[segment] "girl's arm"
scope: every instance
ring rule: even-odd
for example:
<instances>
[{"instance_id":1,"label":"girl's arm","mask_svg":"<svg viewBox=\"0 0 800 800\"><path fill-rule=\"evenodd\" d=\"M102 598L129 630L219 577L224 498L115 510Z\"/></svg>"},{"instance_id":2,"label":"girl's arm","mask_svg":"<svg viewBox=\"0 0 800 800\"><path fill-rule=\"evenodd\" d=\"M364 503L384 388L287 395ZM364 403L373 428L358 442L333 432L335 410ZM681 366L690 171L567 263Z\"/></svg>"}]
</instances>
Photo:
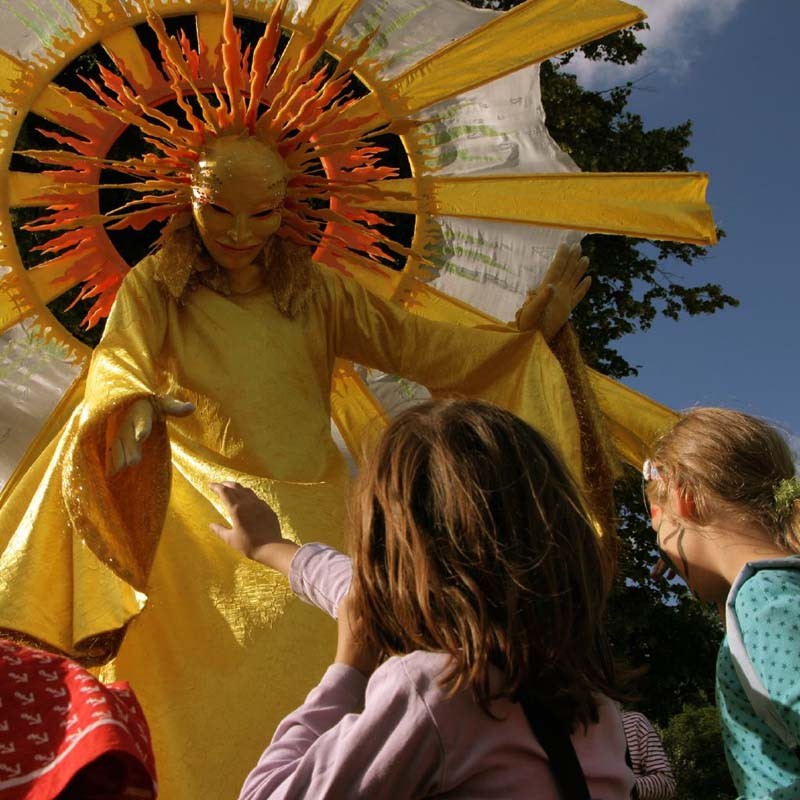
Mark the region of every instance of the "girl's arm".
<instances>
[{"instance_id":1,"label":"girl's arm","mask_svg":"<svg viewBox=\"0 0 800 800\"><path fill-rule=\"evenodd\" d=\"M318 544L297 545L282 538L279 521L273 511L250 490L235 483L211 484L226 509L232 528L212 524L212 530L228 544L249 557L288 575L294 593L339 620L339 637L335 661L302 706L283 720L271 743L242 788L242 800L265 798L368 798L386 796L388 790L393 798L419 797L441 783L444 751L433 718L405 671L400 658L385 663L366 684L376 664L376 654L359 638L358 619L351 614L346 599L352 572L351 559L331 548Z\"/></svg>"},{"instance_id":2,"label":"girl's arm","mask_svg":"<svg viewBox=\"0 0 800 800\"><path fill-rule=\"evenodd\" d=\"M244 784L239 800L311 798L327 800L391 797L398 800L421 797L435 792L442 784L444 773L444 748L433 718L405 672L402 660L395 658L381 666L369 681L354 668L338 663L331 666L303 705L283 720L268 747Z\"/></svg>"},{"instance_id":3,"label":"girl's arm","mask_svg":"<svg viewBox=\"0 0 800 800\"><path fill-rule=\"evenodd\" d=\"M220 483L211 483L210 487L220 499L231 522L231 529L215 523L210 524L210 529L227 544L247 557L279 572L288 578L292 560L299 547L296 543L282 537L279 519L271 507L262 500L251 490L237 483L228 481Z\"/></svg>"},{"instance_id":4,"label":"girl's arm","mask_svg":"<svg viewBox=\"0 0 800 800\"><path fill-rule=\"evenodd\" d=\"M210 488L217 494L231 523L230 528L214 523L210 525L211 530L227 544L247 557L280 572L288 578L293 592L306 602L319 608L333 618L338 618L340 604L349 590L352 573L351 559L329 546L311 542L301 547L292 541L282 537L279 519L273 510L251 490L235 482L211 483Z\"/></svg>"}]
</instances>

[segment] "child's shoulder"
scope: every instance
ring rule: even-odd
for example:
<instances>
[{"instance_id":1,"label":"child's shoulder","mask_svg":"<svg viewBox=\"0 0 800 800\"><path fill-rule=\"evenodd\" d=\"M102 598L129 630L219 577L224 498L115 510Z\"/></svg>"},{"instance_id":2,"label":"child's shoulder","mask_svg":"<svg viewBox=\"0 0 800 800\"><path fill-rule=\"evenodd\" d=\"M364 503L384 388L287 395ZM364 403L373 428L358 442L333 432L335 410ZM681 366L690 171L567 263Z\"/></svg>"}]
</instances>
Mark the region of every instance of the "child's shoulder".
<instances>
[{"instance_id":1,"label":"child's shoulder","mask_svg":"<svg viewBox=\"0 0 800 800\"><path fill-rule=\"evenodd\" d=\"M379 669L390 671L402 676L422 695L435 694L442 690L440 685L442 678L447 672L450 661L448 654L418 650L405 655L391 657Z\"/></svg>"},{"instance_id":2,"label":"child's shoulder","mask_svg":"<svg viewBox=\"0 0 800 800\"><path fill-rule=\"evenodd\" d=\"M406 655L390 658L380 669L392 670L395 674L395 681L405 683L409 691L422 701L433 717L438 719L441 713L448 719L468 720L474 716L484 724L488 718L475 701L470 691L466 688L452 694L449 683L445 680L450 670L451 662L450 656L444 653L418 650ZM493 710L499 717L506 717L513 703L506 699L499 699L493 703ZM501 672L493 670L491 678L493 691L499 691L503 682Z\"/></svg>"},{"instance_id":3,"label":"child's shoulder","mask_svg":"<svg viewBox=\"0 0 800 800\"><path fill-rule=\"evenodd\" d=\"M773 568L757 570L752 576L741 585L736 597L736 606L737 612L741 613L743 609L756 611L761 610L774 604L781 604L794 601L800 598L800 559L792 559L796 566L788 566L784 568Z\"/></svg>"},{"instance_id":4,"label":"child's shoulder","mask_svg":"<svg viewBox=\"0 0 800 800\"><path fill-rule=\"evenodd\" d=\"M746 648L754 664L767 652L772 652L779 641L790 635L792 645L790 649L797 652L794 642L798 634L796 610L800 601L800 568L778 568L760 569L741 585L735 597L735 610Z\"/></svg>"},{"instance_id":5,"label":"child's shoulder","mask_svg":"<svg viewBox=\"0 0 800 800\"><path fill-rule=\"evenodd\" d=\"M437 708L450 699L447 687L443 680L449 669L450 659L447 654L418 650L405 655L391 657L380 666L373 675L370 684L389 685L421 702L434 715Z\"/></svg>"}]
</instances>

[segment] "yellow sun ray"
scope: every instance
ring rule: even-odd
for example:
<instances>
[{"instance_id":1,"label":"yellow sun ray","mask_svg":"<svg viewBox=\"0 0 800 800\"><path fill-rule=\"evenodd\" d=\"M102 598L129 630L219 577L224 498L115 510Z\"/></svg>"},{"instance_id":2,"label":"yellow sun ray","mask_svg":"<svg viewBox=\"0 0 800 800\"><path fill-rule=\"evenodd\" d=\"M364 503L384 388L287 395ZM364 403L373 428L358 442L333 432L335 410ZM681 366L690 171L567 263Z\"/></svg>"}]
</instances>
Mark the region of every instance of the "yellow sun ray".
<instances>
[{"instance_id":1,"label":"yellow sun ray","mask_svg":"<svg viewBox=\"0 0 800 800\"><path fill-rule=\"evenodd\" d=\"M359 260L351 253L345 261L344 265L351 277L375 295L387 299L392 298L401 282L402 274L397 271L377 265L365 258Z\"/></svg>"},{"instance_id":2,"label":"yellow sun ray","mask_svg":"<svg viewBox=\"0 0 800 800\"><path fill-rule=\"evenodd\" d=\"M281 60L291 64L295 61L300 51L313 36L316 30L331 17L338 12L335 22L329 34L329 41L333 39L340 30L343 24L359 4L360 0L312 0L309 6L298 23L282 55Z\"/></svg>"},{"instance_id":3,"label":"yellow sun ray","mask_svg":"<svg viewBox=\"0 0 800 800\"><path fill-rule=\"evenodd\" d=\"M114 58L125 65L125 69L129 76L145 91L151 89L153 85L153 74L151 70L147 51L141 43L134 29L130 28L125 28L101 40L102 47Z\"/></svg>"},{"instance_id":4,"label":"yellow sun ray","mask_svg":"<svg viewBox=\"0 0 800 800\"><path fill-rule=\"evenodd\" d=\"M110 23L121 21L128 21L129 19L119 0L69 0L70 5L77 10L80 15L85 19L92 22L99 27L108 25Z\"/></svg>"},{"instance_id":5,"label":"yellow sun ray","mask_svg":"<svg viewBox=\"0 0 800 800\"><path fill-rule=\"evenodd\" d=\"M21 85L30 75L28 67L5 52L0 51L0 96L7 97L13 97L21 94ZM19 111L24 111L24 109L16 109Z\"/></svg>"},{"instance_id":6,"label":"yellow sun ray","mask_svg":"<svg viewBox=\"0 0 800 800\"><path fill-rule=\"evenodd\" d=\"M33 312L32 308L28 302L22 296L17 294L16 287L11 285L12 276L6 275L3 279L2 291L0 291L0 335L11 328Z\"/></svg>"},{"instance_id":7,"label":"yellow sun ray","mask_svg":"<svg viewBox=\"0 0 800 800\"><path fill-rule=\"evenodd\" d=\"M419 62L389 83L378 87L381 101L373 94L367 95L348 110L347 115L354 117L373 112L382 107L385 118L409 115L436 103L492 81L530 64L536 63L643 20L647 16L639 9L618 0L529 0L523 4L505 13Z\"/></svg>"},{"instance_id":8,"label":"yellow sun ray","mask_svg":"<svg viewBox=\"0 0 800 800\"><path fill-rule=\"evenodd\" d=\"M8 177L8 207L36 207L42 204L39 199L47 189L53 185L53 178L43 173L9 172Z\"/></svg>"},{"instance_id":9,"label":"yellow sun ray","mask_svg":"<svg viewBox=\"0 0 800 800\"><path fill-rule=\"evenodd\" d=\"M679 416L672 410L590 368L589 372L590 384L605 418L609 433L616 446L619 456L630 465L638 469L649 454L649 449L658 434L670 428Z\"/></svg>"},{"instance_id":10,"label":"yellow sun ray","mask_svg":"<svg viewBox=\"0 0 800 800\"><path fill-rule=\"evenodd\" d=\"M412 113L470 89L484 84L530 64L536 63L643 20L646 15L639 9L617 0L531 0L505 13L415 65L392 83L391 90L398 96L404 114Z\"/></svg>"},{"instance_id":11,"label":"yellow sun ray","mask_svg":"<svg viewBox=\"0 0 800 800\"><path fill-rule=\"evenodd\" d=\"M336 19L330 33L331 40L339 32L346 21L352 14L362 0L311 0L308 7L296 24L296 30L301 33L303 37L310 38L321 25L336 14Z\"/></svg>"},{"instance_id":12,"label":"yellow sun ray","mask_svg":"<svg viewBox=\"0 0 800 800\"><path fill-rule=\"evenodd\" d=\"M83 23L84 32L78 43L85 45L70 56L73 57L83 50L86 44L95 44L95 37L112 33L123 28L132 27L143 22L145 13L145 3L139 3L138 8L125 0L63 0L73 8ZM154 0L148 0L148 4L153 4Z\"/></svg>"},{"instance_id":13,"label":"yellow sun ray","mask_svg":"<svg viewBox=\"0 0 800 800\"><path fill-rule=\"evenodd\" d=\"M71 279L65 277L67 271L74 266L74 261L70 259L68 255L64 255L57 263L41 267L35 267L27 271L26 275L34 291L43 304L48 304L61 295L86 279L81 276Z\"/></svg>"},{"instance_id":14,"label":"yellow sun ray","mask_svg":"<svg viewBox=\"0 0 800 800\"><path fill-rule=\"evenodd\" d=\"M70 125L70 117L86 125L99 128L108 123L108 116L104 114L101 106L78 92L70 92L52 83L47 85L37 97L31 108L33 112L44 118L57 123L70 130L77 132L74 125Z\"/></svg>"},{"instance_id":15,"label":"yellow sun ray","mask_svg":"<svg viewBox=\"0 0 800 800\"><path fill-rule=\"evenodd\" d=\"M207 58L210 65L215 69L219 66L220 61L219 54L219 48L223 40L224 33L223 29L224 21L224 13L217 13L202 12L197 14L196 19L196 26L199 39L204 42L208 49L207 54Z\"/></svg>"},{"instance_id":16,"label":"yellow sun ray","mask_svg":"<svg viewBox=\"0 0 800 800\"><path fill-rule=\"evenodd\" d=\"M704 200L709 179L702 173L560 173L520 176L441 177L426 181L419 192L425 199L427 212L436 215L487 219L611 234L709 245L716 243L716 232L710 209ZM413 179L382 181L362 194L357 187L347 193L347 202L375 210L414 213L414 201L401 196L413 191Z\"/></svg>"},{"instance_id":17,"label":"yellow sun ray","mask_svg":"<svg viewBox=\"0 0 800 800\"><path fill-rule=\"evenodd\" d=\"M435 214L510 221L612 234L687 242L706 245L716 243L715 229L710 210L705 201L708 180L706 175L698 173L564 173L489 179L452 179L433 182Z\"/></svg>"},{"instance_id":18,"label":"yellow sun ray","mask_svg":"<svg viewBox=\"0 0 800 800\"><path fill-rule=\"evenodd\" d=\"M350 453L360 462L373 448L388 424L388 419L386 413L366 386L351 364L337 359L335 366L331 389L331 415L341 434Z\"/></svg>"}]
</instances>

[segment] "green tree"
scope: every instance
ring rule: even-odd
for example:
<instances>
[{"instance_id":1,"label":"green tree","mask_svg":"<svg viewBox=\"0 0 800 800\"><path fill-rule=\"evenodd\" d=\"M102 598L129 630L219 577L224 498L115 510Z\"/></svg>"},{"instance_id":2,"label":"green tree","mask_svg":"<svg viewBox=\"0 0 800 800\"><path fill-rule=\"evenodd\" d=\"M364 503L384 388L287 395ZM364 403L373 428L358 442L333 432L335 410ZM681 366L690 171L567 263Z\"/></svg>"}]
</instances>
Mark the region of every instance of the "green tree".
<instances>
[{"instance_id":1,"label":"green tree","mask_svg":"<svg viewBox=\"0 0 800 800\"><path fill-rule=\"evenodd\" d=\"M662 733L664 744L676 775L676 796L682 800L729 800L737 795L730 778L721 744L720 724L716 708L709 706L698 707L686 706L681 712L673 717Z\"/></svg>"},{"instance_id":2,"label":"green tree","mask_svg":"<svg viewBox=\"0 0 800 800\"><path fill-rule=\"evenodd\" d=\"M619 583L611 604L610 630L618 653L633 667L647 667L640 684L642 711L663 724L687 702L702 706L713 701L714 659L722 632L715 614L688 599L687 589L681 584L654 583L648 573L655 560L654 539L642 499L639 476L631 472L618 488L619 531L622 543ZM686 272L701 265L707 249L693 245L662 242L652 243L617 236L587 236L583 245L593 264L593 289L573 317L587 362L611 377L622 378L636 373L615 347L622 336L648 329L659 313L675 320L684 315L711 313L738 303L714 283L689 284L688 278L672 275L675 263ZM558 62L543 63L541 73L543 102L551 135L584 171L685 171L693 164L686 153L691 137L691 123L687 121L670 128L646 129L642 118L626 109L634 87L629 84L602 93L585 90L562 67L572 57L569 53ZM584 53L588 57L632 64L643 50L628 33L610 36Z\"/></svg>"}]
</instances>

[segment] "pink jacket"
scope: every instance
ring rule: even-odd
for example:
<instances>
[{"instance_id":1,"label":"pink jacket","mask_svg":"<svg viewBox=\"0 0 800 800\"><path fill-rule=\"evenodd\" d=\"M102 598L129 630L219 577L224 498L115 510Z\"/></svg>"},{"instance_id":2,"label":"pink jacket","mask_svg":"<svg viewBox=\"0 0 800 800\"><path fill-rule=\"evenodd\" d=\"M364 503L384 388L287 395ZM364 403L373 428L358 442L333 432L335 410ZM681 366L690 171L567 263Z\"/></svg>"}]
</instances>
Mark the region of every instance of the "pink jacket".
<instances>
[{"instance_id":1,"label":"pink jacket","mask_svg":"<svg viewBox=\"0 0 800 800\"><path fill-rule=\"evenodd\" d=\"M287 798L341 799L454 797L557 800L558 796L545 756L518 705L507 700L496 701L491 708L498 720L489 718L466 691L449 698L438 682L448 663L446 654L417 651L387 660L368 678L347 665L333 663L302 706L285 718L242 789L240 800ZM625 762L625 741L619 709L605 697L600 703L600 721L585 732L580 727L572 739L595 800L628 800L634 779ZM340 600L350 584L351 560L329 547L311 543L301 548L292 561L290 579L293 590L302 598L334 616Z\"/></svg>"}]
</instances>

